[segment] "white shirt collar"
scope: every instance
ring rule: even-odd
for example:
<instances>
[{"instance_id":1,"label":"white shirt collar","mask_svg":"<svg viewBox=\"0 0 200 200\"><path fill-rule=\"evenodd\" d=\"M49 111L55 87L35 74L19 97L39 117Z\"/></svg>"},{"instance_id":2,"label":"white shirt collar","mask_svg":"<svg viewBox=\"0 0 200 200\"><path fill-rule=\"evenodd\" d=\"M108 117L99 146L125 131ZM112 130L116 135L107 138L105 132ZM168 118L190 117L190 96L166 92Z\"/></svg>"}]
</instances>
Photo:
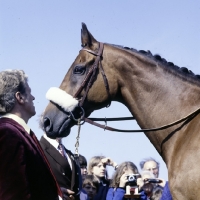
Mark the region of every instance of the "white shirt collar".
<instances>
[{"instance_id":1,"label":"white shirt collar","mask_svg":"<svg viewBox=\"0 0 200 200\"><path fill-rule=\"evenodd\" d=\"M1 117L10 118L17 122L18 123L24 128L26 132L30 134L30 129L24 120L18 116L14 114L8 113L6 114L1 116Z\"/></svg>"},{"instance_id":2,"label":"white shirt collar","mask_svg":"<svg viewBox=\"0 0 200 200\"><path fill-rule=\"evenodd\" d=\"M58 141L54 139L52 139L46 136L48 135L44 134L43 137L53 146L57 149L58 149L58 145L59 145Z\"/></svg>"}]
</instances>

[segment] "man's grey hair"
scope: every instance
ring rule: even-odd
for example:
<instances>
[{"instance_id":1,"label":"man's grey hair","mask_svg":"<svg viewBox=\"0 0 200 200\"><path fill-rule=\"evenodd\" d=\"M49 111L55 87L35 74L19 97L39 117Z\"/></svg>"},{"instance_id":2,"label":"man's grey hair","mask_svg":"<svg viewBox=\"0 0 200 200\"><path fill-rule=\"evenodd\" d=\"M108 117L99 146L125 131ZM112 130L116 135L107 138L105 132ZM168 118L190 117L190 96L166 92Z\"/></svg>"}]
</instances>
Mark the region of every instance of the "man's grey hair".
<instances>
[{"instance_id":1,"label":"man's grey hair","mask_svg":"<svg viewBox=\"0 0 200 200\"><path fill-rule=\"evenodd\" d=\"M28 78L24 71L23 70L19 70L15 69L13 70L9 70L1 71L0 74L0 114L5 114L11 112L15 105L16 101L16 100L15 96L16 92L20 92L22 94L26 94L26 84L28 80Z\"/></svg>"},{"instance_id":2,"label":"man's grey hair","mask_svg":"<svg viewBox=\"0 0 200 200\"><path fill-rule=\"evenodd\" d=\"M139 164L141 169L145 168L144 167L144 165L146 162L153 161L156 163L158 168L160 167L160 163L153 158L151 157L147 158L146 158L142 160Z\"/></svg>"}]
</instances>

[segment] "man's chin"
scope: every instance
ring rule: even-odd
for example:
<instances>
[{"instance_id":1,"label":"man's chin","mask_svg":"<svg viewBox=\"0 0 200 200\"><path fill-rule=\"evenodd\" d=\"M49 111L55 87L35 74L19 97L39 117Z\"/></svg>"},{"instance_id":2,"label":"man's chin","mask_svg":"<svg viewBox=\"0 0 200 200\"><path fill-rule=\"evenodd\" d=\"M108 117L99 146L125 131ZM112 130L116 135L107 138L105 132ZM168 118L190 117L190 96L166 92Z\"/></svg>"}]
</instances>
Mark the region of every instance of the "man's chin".
<instances>
[{"instance_id":1,"label":"man's chin","mask_svg":"<svg viewBox=\"0 0 200 200\"><path fill-rule=\"evenodd\" d=\"M29 119L34 116L36 115L36 111L35 110L29 113L30 114L30 118Z\"/></svg>"}]
</instances>

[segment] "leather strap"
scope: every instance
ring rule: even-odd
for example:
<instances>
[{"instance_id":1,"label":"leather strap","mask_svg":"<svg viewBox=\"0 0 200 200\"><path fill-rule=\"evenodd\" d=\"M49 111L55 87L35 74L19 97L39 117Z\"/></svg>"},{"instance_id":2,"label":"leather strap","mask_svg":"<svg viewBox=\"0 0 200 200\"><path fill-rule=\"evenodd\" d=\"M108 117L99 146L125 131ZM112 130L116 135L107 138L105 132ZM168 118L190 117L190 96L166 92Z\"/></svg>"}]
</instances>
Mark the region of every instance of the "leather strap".
<instances>
[{"instance_id":1,"label":"leather strap","mask_svg":"<svg viewBox=\"0 0 200 200\"><path fill-rule=\"evenodd\" d=\"M197 116L200 112L200 108L198 108L198 109L188 115L187 116L180 119L169 124L156 128L145 129L135 130L127 130L117 129L110 127L106 125L103 125L93 121L88 118L85 118L84 121L96 126L101 128L105 130L113 131L118 132L147 132L163 130L178 124L180 124L180 123L185 121L189 119L192 119Z\"/></svg>"},{"instance_id":2,"label":"leather strap","mask_svg":"<svg viewBox=\"0 0 200 200\"><path fill-rule=\"evenodd\" d=\"M103 122L112 121L116 121L131 120L135 120L135 117L126 117L112 118L108 118L104 117L106 118L88 118L89 120L96 121L105 121Z\"/></svg>"},{"instance_id":3,"label":"leather strap","mask_svg":"<svg viewBox=\"0 0 200 200\"><path fill-rule=\"evenodd\" d=\"M88 73L82 83L77 92L75 93L74 98L77 98L80 93L81 93L83 89L86 85L87 81L88 82L85 93L84 94L79 103L80 106L82 106L88 93L88 92L92 85L94 81L98 66L99 62L100 62L103 51L103 43L98 44L100 45L99 49L97 54L94 52L90 50L82 48L84 49L81 50L84 50L97 56L94 63L90 69Z\"/></svg>"},{"instance_id":4,"label":"leather strap","mask_svg":"<svg viewBox=\"0 0 200 200\"><path fill-rule=\"evenodd\" d=\"M101 62L100 60L99 62L99 66L104 82L104 83L106 90L109 100L109 104L107 106L108 108L111 104L111 98L110 94L108 81L103 69Z\"/></svg>"}]
</instances>

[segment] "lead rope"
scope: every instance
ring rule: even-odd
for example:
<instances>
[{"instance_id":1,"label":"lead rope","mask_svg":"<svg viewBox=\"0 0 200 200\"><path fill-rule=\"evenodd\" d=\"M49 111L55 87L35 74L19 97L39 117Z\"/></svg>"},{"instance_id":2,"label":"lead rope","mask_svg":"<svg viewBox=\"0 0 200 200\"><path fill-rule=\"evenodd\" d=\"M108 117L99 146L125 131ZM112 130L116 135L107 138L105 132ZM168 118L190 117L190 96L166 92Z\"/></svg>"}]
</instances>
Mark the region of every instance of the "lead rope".
<instances>
[{"instance_id":1,"label":"lead rope","mask_svg":"<svg viewBox=\"0 0 200 200\"><path fill-rule=\"evenodd\" d=\"M78 165L79 166L80 166L79 161L78 157L79 159L79 151L78 153L79 143L80 134L81 126L81 119L82 118L78 119L78 134L76 138L75 149L74 157L75 157L76 162Z\"/></svg>"}]
</instances>

